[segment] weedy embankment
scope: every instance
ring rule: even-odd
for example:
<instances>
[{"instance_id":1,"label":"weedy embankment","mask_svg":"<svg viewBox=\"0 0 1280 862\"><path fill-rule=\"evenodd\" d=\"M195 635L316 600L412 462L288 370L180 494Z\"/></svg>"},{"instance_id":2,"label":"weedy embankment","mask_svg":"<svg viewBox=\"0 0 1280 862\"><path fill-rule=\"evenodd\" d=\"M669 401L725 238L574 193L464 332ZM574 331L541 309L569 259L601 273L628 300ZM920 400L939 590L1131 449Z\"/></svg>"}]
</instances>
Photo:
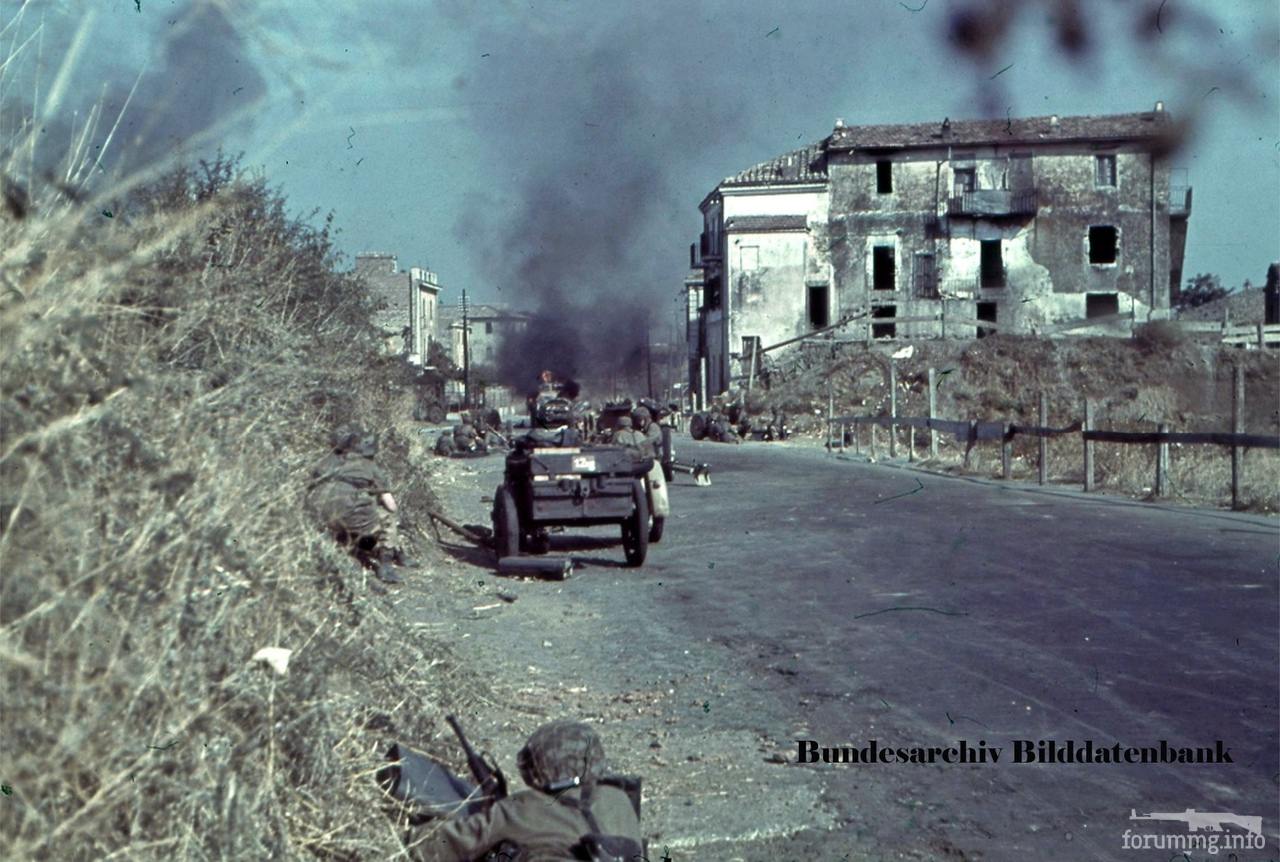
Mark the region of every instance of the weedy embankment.
<instances>
[{"instance_id":1,"label":"weedy embankment","mask_svg":"<svg viewBox=\"0 0 1280 862\"><path fill-rule=\"evenodd\" d=\"M382 358L362 292L335 269L328 231L291 217L278 193L223 158L195 169L180 169L105 206L84 207L62 194L6 190L7 208L0 216L0 568L0 664L4 694L0 820L8 859L239 859L388 857L399 845L369 772L389 734L422 741L432 736L433 700L455 671L437 646L397 635L389 605L370 592L365 573L320 533L304 512L307 473L334 425L354 419L382 433L381 461L397 479L404 511L420 511L431 496L421 469L407 469L408 443L391 426L412 404L397 382L398 364ZM249 659L267 645L294 650L286 676Z\"/></svg>"}]
</instances>

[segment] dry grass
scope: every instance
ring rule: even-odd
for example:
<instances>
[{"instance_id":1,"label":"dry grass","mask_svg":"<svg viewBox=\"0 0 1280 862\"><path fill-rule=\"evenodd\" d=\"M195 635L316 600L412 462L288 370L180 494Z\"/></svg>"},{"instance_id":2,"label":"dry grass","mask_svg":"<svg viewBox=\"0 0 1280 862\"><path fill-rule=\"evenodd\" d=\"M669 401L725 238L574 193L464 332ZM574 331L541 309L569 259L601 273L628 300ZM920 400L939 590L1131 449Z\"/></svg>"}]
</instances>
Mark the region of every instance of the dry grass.
<instances>
[{"instance_id":1,"label":"dry grass","mask_svg":"<svg viewBox=\"0 0 1280 862\"><path fill-rule=\"evenodd\" d=\"M293 220L262 179L239 175L231 161L220 160L196 170L178 170L114 202L111 219L33 190L27 213L0 215L0 422L0 658L4 690L3 781L12 792L0 807L7 859L223 859L391 857L400 847L369 774L389 737L430 740L441 688L458 672L438 644L393 636L392 608L371 595L365 573L309 522L303 504L307 474L333 424L355 418L383 433L382 461L398 478L405 512L419 511L431 497L422 469L408 469L408 441L393 430L393 416L407 414L412 397L400 395L397 364L381 358L362 295L345 276L336 275L327 232ZM287 677L248 660L264 645L295 650Z\"/></svg>"}]
</instances>

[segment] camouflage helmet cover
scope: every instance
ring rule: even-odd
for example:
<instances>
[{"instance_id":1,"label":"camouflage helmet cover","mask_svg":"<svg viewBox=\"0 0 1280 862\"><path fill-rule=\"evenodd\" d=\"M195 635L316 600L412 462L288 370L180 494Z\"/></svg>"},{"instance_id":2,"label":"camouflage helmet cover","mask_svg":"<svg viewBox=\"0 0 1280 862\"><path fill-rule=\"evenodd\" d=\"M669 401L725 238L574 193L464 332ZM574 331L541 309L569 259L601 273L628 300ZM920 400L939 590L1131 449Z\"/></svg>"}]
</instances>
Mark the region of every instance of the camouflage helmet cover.
<instances>
[{"instance_id":1,"label":"camouflage helmet cover","mask_svg":"<svg viewBox=\"0 0 1280 862\"><path fill-rule=\"evenodd\" d=\"M558 720L542 726L535 731L517 755L517 764L523 780L532 788L544 790L554 784L578 779L579 783L595 782L603 772L604 751L600 738L592 728L583 723L566 720Z\"/></svg>"},{"instance_id":2,"label":"camouflage helmet cover","mask_svg":"<svg viewBox=\"0 0 1280 862\"><path fill-rule=\"evenodd\" d=\"M649 423L652 419L652 414L649 409L644 406L639 406L632 412L632 417L637 425L644 425Z\"/></svg>"},{"instance_id":3,"label":"camouflage helmet cover","mask_svg":"<svg viewBox=\"0 0 1280 862\"><path fill-rule=\"evenodd\" d=\"M616 427L620 428L632 428L633 424L631 416L625 415L620 417L616 421Z\"/></svg>"},{"instance_id":4,"label":"camouflage helmet cover","mask_svg":"<svg viewBox=\"0 0 1280 862\"><path fill-rule=\"evenodd\" d=\"M377 436L356 425L343 425L331 432L329 440L331 447L338 453L352 453L367 457L372 457L377 454L378 447Z\"/></svg>"}]
</instances>

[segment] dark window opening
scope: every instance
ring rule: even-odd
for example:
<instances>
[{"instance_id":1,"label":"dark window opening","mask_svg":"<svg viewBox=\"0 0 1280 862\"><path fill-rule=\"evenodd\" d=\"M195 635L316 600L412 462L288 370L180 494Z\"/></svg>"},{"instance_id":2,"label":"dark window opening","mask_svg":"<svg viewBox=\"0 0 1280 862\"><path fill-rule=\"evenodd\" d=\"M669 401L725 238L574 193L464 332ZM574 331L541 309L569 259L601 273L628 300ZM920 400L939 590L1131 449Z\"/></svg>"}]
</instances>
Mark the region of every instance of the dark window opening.
<instances>
[{"instance_id":1,"label":"dark window opening","mask_svg":"<svg viewBox=\"0 0 1280 862\"><path fill-rule=\"evenodd\" d=\"M485 322L485 334L492 334L493 330L493 326L492 322Z\"/></svg>"},{"instance_id":2,"label":"dark window opening","mask_svg":"<svg viewBox=\"0 0 1280 862\"><path fill-rule=\"evenodd\" d=\"M935 257L931 254L917 254L915 258L914 282L915 296L922 298L939 298Z\"/></svg>"},{"instance_id":3,"label":"dark window opening","mask_svg":"<svg viewBox=\"0 0 1280 862\"><path fill-rule=\"evenodd\" d=\"M1095 157L1095 185L1101 187L1105 186L1110 187L1116 186L1116 156L1112 154L1100 154Z\"/></svg>"},{"instance_id":4,"label":"dark window opening","mask_svg":"<svg viewBox=\"0 0 1280 862\"><path fill-rule=\"evenodd\" d=\"M896 286L895 257L895 250L893 246L874 246L873 251L873 289L893 291Z\"/></svg>"},{"instance_id":5,"label":"dark window opening","mask_svg":"<svg viewBox=\"0 0 1280 862\"><path fill-rule=\"evenodd\" d=\"M1113 293L1086 294L1086 318L1090 319L1119 314L1119 305L1118 294Z\"/></svg>"},{"instance_id":6,"label":"dark window opening","mask_svg":"<svg viewBox=\"0 0 1280 862\"><path fill-rule=\"evenodd\" d=\"M1090 264L1111 264L1116 263L1118 255L1118 230L1112 226L1090 226L1088 236L1089 260Z\"/></svg>"},{"instance_id":7,"label":"dark window opening","mask_svg":"<svg viewBox=\"0 0 1280 862\"><path fill-rule=\"evenodd\" d=\"M998 323L997 312L997 303L988 301L986 302L978 302L976 310L977 316L977 320ZM997 330L992 327L977 326L977 337L982 338L995 333Z\"/></svg>"},{"instance_id":8,"label":"dark window opening","mask_svg":"<svg viewBox=\"0 0 1280 862\"><path fill-rule=\"evenodd\" d=\"M892 177L892 163L887 160L881 160L876 162L877 186L877 192L883 194L893 192Z\"/></svg>"},{"instance_id":9,"label":"dark window opening","mask_svg":"<svg viewBox=\"0 0 1280 862\"><path fill-rule=\"evenodd\" d=\"M818 329L829 326L828 289L827 285L810 285L808 289L808 318L811 328Z\"/></svg>"},{"instance_id":10,"label":"dark window opening","mask_svg":"<svg viewBox=\"0 0 1280 862\"><path fill-rule=\"evenodd\" d=\"M954 195L959 196L966 192L971 192L975 190L976 186L976 170L973 168L957 168L954 172Z\"/></svg>"},{"instance_id":11,"label":"dark window opening","mask_svg":"<svg viewBox=\"0 0 1280 862\"><path fill-rule=\"evenodd\" d=\"M980 244L981 253L980 260L980 286L986 288L997 288L1005 286L1005 275L1002 254L1002 242L998 240L982 240Z\"/></svg>"},{"instance_id":12,"label":"dark window opening","mask_svg":"<svg viewBox=\"0 0 1280 862\"><path fill-rule=\"evenodd\" d=\"M872 339L896 338L896 323L889 322L887 323L872 323ZM896 305L885 305L873 307L871 317L881 319L896 319Z\"/></svg>"},{"instance_id":13,"label":"dark window opening","mask_svg":"<svg viewBox=\"0 0 1280 862\"><path fill-rule=\"evenodd\" d=\"M721 277L718 273L705 286L704 296L705 308L709 310L719 309L721 306Z\"/></svg>"}]
</instances>

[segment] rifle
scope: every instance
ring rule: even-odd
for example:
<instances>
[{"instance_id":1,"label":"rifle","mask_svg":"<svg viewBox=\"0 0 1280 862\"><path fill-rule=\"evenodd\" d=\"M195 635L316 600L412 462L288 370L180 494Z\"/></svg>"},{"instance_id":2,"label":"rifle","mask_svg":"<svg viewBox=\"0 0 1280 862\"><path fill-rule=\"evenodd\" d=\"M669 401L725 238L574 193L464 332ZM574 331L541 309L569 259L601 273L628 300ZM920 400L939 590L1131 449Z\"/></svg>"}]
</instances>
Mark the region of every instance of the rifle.
<instances>
[{"instance_id":1,"label":"rifle","mask_svg":"<svg viewBox=\"0 0 1280 862\"><path fill-rule=\"evenodd\" d=\"M466 757L468 767L479 788L480 793L487 802L493 802L507 797L508 791L506 779L491 758L487 760L472 747L455 716L448 715L444 718L457 737Z\"/></svg>"}]
</instances>

